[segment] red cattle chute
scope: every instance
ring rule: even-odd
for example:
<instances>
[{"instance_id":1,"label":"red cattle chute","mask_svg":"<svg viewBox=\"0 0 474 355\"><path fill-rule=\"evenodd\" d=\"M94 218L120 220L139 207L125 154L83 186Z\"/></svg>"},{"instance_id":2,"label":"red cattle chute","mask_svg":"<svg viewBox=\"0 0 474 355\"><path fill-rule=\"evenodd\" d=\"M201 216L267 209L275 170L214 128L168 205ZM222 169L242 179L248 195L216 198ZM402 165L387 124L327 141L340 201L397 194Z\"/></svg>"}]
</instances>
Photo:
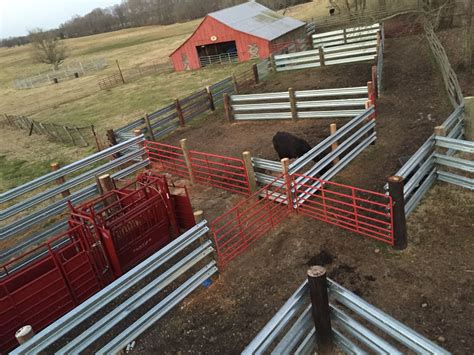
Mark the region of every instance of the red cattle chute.
<instances>
[{"instance_id":1,"label":"red cattle chute","mask_svg":"<svg viewBox=\"0 0 474 355\"><path fill-rule=\"evenodd\" d=\"M384 194L319 179L302 175L293 174L291 178L294 191L295 205L298 213L338 226L392 245L394 244L392 209L392 202L391 197Z\"/></svg>"},{"instance_id":2,"label":"red cattle chute","mask_svg":"<svg viewBox=\"0 0 474 355\"><path fill-rule=\"evenodd\" d=\"M278 178L247 199L239 203L234 207L216 219L211 223L211 227L219 259L219 263L223 266L242 253L247 249L255 242L285 219L291 212L286 191L286 186L282 178Z\"/></svg>"},{"instance_id":3,"label":"red cattle chute","mask_svg":"<svg viewBox=\"0 0 474 355\"><path fill-rule=\"evenodd\" d=\"M149 141L145 141L145 148L154 169L158 169L181 177L188 178L189 174L183 152L181 147L177 147L170 145Z\"/></svg>"},{"instance_id":4,"label":"red cattle chute","mask_svg":"<svg viewBox=\"0 0 474 355\"><path fill-rule=\"evenodd\" d=\"M202 184L240 194L246 195L250 195L250 189L247 174L243 160L235 158L222 156L213 154L194 151L190 151L190 157L193 173L196 181Z\"/></svg>"},{"instance_id":5,"label":"red cattle chute","mask_svg":"<svg viewBox=\"0 0 474 355\"><path fill-rule=\"evenodd\" d=\"M137 180L120 189L113 190L96 199L72 209L72 218L77 220L95 230L104 244L106 251L116 277L121 275L165 245L175 236L179 234L179 230L176 220L173 202L165 177L147 174L137 176Z\"/></svg>"},{"instance_id":6,"label":"red cattle chute","mask_svg":"<svg viewBox=\"0 0 474 355\"><path fill-rule=\"evenodd\" d=\"M101 269L101 265L96 263L90 246L85 241L91 238L87 230L71 221L69 230L25 254L0 267L0 331L0 353L6 352L17 344L14 333L23 326L29 324L36 330L40 330L100 290L103 285L103 280L97 275L103 275L107 278L107 269ZM100 244L93 247L100 248Z\"/></svg>"}]
</instances>

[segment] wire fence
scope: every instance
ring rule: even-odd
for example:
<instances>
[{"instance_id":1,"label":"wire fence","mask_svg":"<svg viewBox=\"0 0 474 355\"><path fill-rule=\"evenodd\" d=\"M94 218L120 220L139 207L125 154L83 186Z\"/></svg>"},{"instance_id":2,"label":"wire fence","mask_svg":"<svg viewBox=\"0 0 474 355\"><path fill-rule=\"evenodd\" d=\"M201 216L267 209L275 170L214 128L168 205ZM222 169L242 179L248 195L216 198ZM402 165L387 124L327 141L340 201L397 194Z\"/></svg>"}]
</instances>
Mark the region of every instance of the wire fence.
<instances>
[{"instance_id":1,"label":"wire fence","mask_svg":"<svg viewBox=\"0 0 474 355\"><path fill-rule=\"evenodd\" d=\"M53 123L43 123L36 121L24 116L19 116L4 114L4 122L8 124L11 127L30 132L29 135L34 134L44 135L52 140L60 143L82 147L96 146L97 150L102 150L102 145L98 136L97 135L93 125L86 127L74 127L58 125Z\"/></svg>"}]
</instances>

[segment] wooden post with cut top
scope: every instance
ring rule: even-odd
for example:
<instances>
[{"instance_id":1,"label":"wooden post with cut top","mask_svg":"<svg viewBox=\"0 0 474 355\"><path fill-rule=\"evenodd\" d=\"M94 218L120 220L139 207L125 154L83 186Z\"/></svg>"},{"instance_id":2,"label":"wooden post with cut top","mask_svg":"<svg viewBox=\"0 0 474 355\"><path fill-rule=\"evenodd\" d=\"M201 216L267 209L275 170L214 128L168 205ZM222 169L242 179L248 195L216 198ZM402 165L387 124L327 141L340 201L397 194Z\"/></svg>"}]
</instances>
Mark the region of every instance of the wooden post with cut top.
<instances>
[{"instance_id":1,"label":"wooden post with cut top","mask_svg":"<svg viewBox=\"0 0 474 355\"><path fill-rule=\"evenodd\" d=\"M146 112L144 116L145 123L147 127L147 132L150 140L155 141L155 137L153 131L148 114Z\"/></svg>"},{"instance_id":2,"label":"wooden post with cut top","mask_svg":"<svg viewBox=\"0 0 474 355\"><path fill-rule=\"evenodd\" d=\"M292 119L297 121L298 117L297 104L296 99L295 92L293 88L290 88L288 89L290 104Z\"/></svg>"},{"instance_id":3,"label":"wooden post with cut top","mask_svg":"<svg viewBox=\"0 0 474 355\"><path fill-rule=\"evenodd\" d=\"M181 139L180 141L180 145L182 149L183 155L188 172L189 177L191 184L195 184L195 178L192 166L192 163L190 155L189 149L187 146L187 140L185 139Z\"/></svg>"},{"instance_id":4,"label":"wooden post with cut top","mask_svg":"<svg viewBox=\"0 0 474 355\"><path fill-rule=\"evenodd\" d=\"M257 85L259 82L259 76L257 64L253 64L252 68L253 72L255 85Z\"/></svg>"},{"instance_id":5,"label":"wooden post with cut top","mask_svg":"<svg viewBox=\"0 0 474 355\"><path fill-rule=\"evenodd\" d=\"M176 98L175 100L175 104L176 110L178 117L180 126L183 127L185 126L185 121L183 113L179 99L180 98Z\"/></svg>"},{"instance_id":6,"label":"wooden post with cut top","mask_svg":"<svg viewBox=\"0 0 474 355\"><path fill-rule=\"evenodd\" d=\"M224 93L223 97L225 114L226 118L229 122L233 122L234 121L233 114L232 110L231 99L228 93Z\"/></svg>"},{"instance_id":7,"label":"wooden post with cut top","mask_svg":"<svg viewBox=\"0 0 474 355\"><path fill-rule=\"evenodd\" d=\"M336 123L331 123L330 126L330 133L331 135L335 135L337 130L337 126ZM338 143L336 140L331 146L331 150L334 151L338 148ZM336 165L339 161L339 157L336 157L333 161L333 165Z\"/></svg>"},{"instance_id":8,"label":"wooden post with cut top","mask_svg":"<svg viewBox=\"0 0 474 355\"><path fill-rule=\"evenodd\" d=\"M249 185L250 193L253 194L257 192L258 191L256 181L255 173L251 158L251 153L248 151L244 151L242 154L245 169Z\"/></svg>"},{"instance_id":9,"label":"wooden post with cut top","mask_svg":"<svg viewBox=\"0 0 474 355\"><path fill-rule=\"evenodd\" d=\"M293 196L291 182L291 177L289 173L289 165L290 161L289 158L282 158L281 161L283 177L285 182L287 195L288 206L291 210L294 208L293 203Z\"/></svg>"},{"instance_id":10,"label":"wooden post with cut top","mask_svg":"<svg viewBox=\"0 0 474 355\"><path fill-rule=\"evenodd\" d=\"M27 325L22 327L16 331L15 336L19 344L21 345L23 344L32 338L35 334L35 333L31 325Z\"/></svg>"},{"instance_id":11,"label":"wooden post with cut top","mask_svg":"<svg viewBox=\"0 0 474 355\"><path fill-rule=\"evenodd\" d=\"M275 56L274 54L271 54L269 58L270 59L270 63L272 71L275 72L277 71L276 65Z\"/></svg>"},{"instance_id":12,"label":"wooden post with cut top","mask_svg":"<svg viewBox=\"0 0 474 355\"><path fill-rule=\"evenodd\" d=\"M50 164L50 166L52 171L56 171L59 170L60 166L58 162L54 162ZM63 198L70 196L71 193L70 193L69 189L67 189L63 191L62 190L61 194ZM64 176L60 177L61 178L56 179L56 184L59 185L65 183L65 179Z\"/></svg>"},{"instance_id":13,"label":"wooden post with cut top","mask_svg":"<svg viewBox=\"0 0 474 355\"><path fill-rule=\"evenodd\" d=\"M238 83L235 73L233 74L232 75L232 80L234 88L234 90L235 94L239 94L239 90Z\"/></svg>"},{"instance_id":14,"label":"wooden post with cut top","mask_svg":"<svg viewBox=\"0 0 474 355\"><path fill-rule=\"evenodd\" d=\"M318 353L323 354L331 353L333 347L331 321L330 315L329 300L327 288L326 270L323 266L314 265L308 269L307 274L312 310L312 316L315 327L316 341L318 349Z\"/></svg>"},{"instance_id":15,"label":"wooden post with cut top","mask_svg":"<svg viewBox=\"0 0 474 355\"><path fill-rule=\"evenodd\" d=\"M325 59L324 52L324 48L322 45L318 47L319 55L320 66L325 66Z\"/></svg>"},{"instance_id":16,"label":"wooden post with cut top","mask_svg":"<svg viewBox=\"0 0 474 355\"><path fill-rule=\"evenodd\" d=\"M211 111L215 111L215 105L214 101L210 87L211 86L206 86L205 90L206 90L208 96L209 106Z\"/></svg>"},{"instance_id":17,"label":"wooden post with cut top","mask_svg":"<svg viewBox=\"0 0 474 355\"><path fill-rule=\"evenodd\" d=\"M388 179L389 190L389 194L392 199L393 226L394 244L394 249L401 250L405 249L407 246L407 235L406 220L405 211L404 188L404 178L401 176L390 176Z\"/></svg>"}]
</instances>

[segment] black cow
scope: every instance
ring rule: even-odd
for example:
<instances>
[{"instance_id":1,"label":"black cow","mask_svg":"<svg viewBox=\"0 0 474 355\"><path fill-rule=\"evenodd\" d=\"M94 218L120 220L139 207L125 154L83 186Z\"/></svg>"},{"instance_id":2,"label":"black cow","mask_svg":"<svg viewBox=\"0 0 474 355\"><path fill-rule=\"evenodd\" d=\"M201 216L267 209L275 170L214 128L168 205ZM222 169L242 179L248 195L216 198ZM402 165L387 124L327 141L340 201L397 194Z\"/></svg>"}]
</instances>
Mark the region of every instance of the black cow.
<instances>
[{"instance_id":1,"label":"black cow","mask_svg":"<svg viewBox=\"0 0 474 355\"><path fill-rule=\"evenodd\" d=\"M277 132L272 139L273 145L280 159L286 158L293 159L299 158L312 149L308 142L301 138L295 136L287 132ZM318 156L312 160L316 163L330 152L330 148ZM331 166L329 163L319 174L324 174Z\"/></svg>"}]
</instances>

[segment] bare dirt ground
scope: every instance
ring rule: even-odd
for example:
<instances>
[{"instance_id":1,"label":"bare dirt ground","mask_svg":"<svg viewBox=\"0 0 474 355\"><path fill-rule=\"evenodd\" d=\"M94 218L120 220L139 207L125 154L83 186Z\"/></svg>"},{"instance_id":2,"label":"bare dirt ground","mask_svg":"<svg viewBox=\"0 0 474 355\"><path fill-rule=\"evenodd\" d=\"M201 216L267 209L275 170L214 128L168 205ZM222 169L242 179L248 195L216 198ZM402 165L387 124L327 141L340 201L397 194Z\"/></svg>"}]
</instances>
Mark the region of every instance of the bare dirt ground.
<instances>
[{"instance_id":1,"label":"bare dirt ground","mask_svg":"<svg viewBox=\"0 0 474 355\"><path fill-rule=\"evenodd\" d=\"M297 215L292 215L221 272L219 280L208 289L201 289L189 297L138 339L134 351L138 353L172 353L181 352L219 354L240 353L278 309L304 280L308 264L320 260L323 254L331 278L345 286L394 317L455 353L470 353L474 347L474 336L471 322L474 317L474 292L472 287L474 264L472 260L473 240L474 195L466 190L439 183L428 195L408 220L410 246L401 253L374 241L321 222ZM427 46L420 36L387 39L384 75L384 92L378 103L378 140L338 175L336 180L381 192L386 178L398 169L400 157L412 154L432 132L434 127L445 119L451 110L446 99L440 76L430 58ZM313 145L328 135L329 120L303 120L296 122L227 123L220 111L168 138L165 143L177 144L179 139L187 138L191 149L238 157L245 150L250 150L254 156L276 159L270 138L279 130L286 130L306 138ZM296 89L364 85L369 77L367 64L279 74L256 89L255 92L285 90L290 86ZM194 207L204 211L210 221L239 201L240 197L210 188L196 186L189 189Z\"/></svg>"}]
</instances>

